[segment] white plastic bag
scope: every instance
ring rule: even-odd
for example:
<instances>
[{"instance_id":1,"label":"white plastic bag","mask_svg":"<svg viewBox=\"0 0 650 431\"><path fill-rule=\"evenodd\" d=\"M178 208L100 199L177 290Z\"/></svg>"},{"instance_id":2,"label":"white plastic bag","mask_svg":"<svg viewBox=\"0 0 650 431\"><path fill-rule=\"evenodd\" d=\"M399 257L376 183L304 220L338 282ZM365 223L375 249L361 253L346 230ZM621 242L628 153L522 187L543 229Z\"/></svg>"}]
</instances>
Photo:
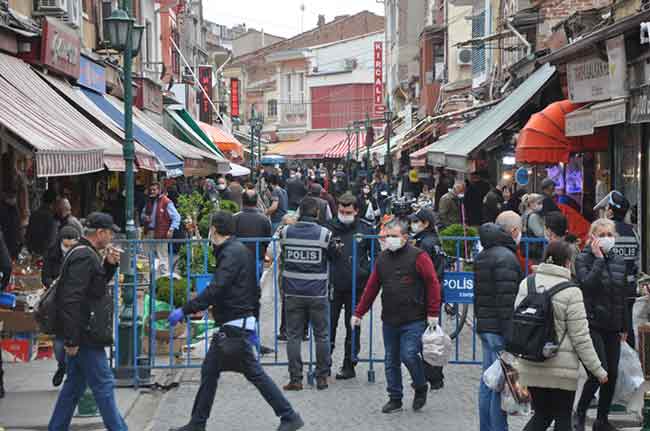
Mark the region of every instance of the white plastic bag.
<instances>
[{"instance_id":1,"label":"white plastic bag","mask_svg":"<svg viewBox=\"0 0 650 431\"><path fill-rule=\"evenodd\" d=\"M500 363L500 359L496 359L492 365L483 373L483 381L488 388L496 392L500 392L504 389L505 378L502 367Z\"/></svg>"},{"instance_id":2,"label":"white plastic bag","mask_svg":"<svg viewBox=\"0 0 650 431\"><path fill-rule=\"evenodd\" d=\"M452 344L450 337L444 332L440 325L436 325L435 328L428 326L422 337L423 351L423 359L429 364L433 366L445 366L448 362L451 356Z\"/></svg>"},{"instance_id":3,"label":"white plastic bag","mask_svg":"<svg viewBox=\"0 0 650 431\"><path fill-rule=\"evenodd\" d=\"M531 410L530 402L518 402L515 398L507 385L506 385L503 390L501 394L501 408L506 414L514 416L525 416L530 414Z\"/></svg>"},{"instance_id":4,"label":"white plastic bag","mask_svg":"<svg viewBox=\"0 0 650 431\"><path fill-rule=\"evenodd\" d=\"M626 405L634 393L640 388L644 381L644 376L640 361L637 352L628 345L627 342L621 342L621 350L618 368L618 376L615 388L613 402L619 404Z\"/></svg>"}]
</instances>

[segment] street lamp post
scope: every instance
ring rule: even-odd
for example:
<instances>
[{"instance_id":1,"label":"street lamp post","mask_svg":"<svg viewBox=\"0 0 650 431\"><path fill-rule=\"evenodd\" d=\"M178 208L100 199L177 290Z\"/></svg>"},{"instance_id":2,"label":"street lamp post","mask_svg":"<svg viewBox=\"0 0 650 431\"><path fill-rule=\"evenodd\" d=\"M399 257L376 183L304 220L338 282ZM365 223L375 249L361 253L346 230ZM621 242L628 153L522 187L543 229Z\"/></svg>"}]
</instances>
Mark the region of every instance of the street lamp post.
<instances>
[{"instance_id":1,"label":"street lamp post","mask_svg":"<svg viewBox=\"0 0 650 431\"><path fill-rule=\"evenodd\" d=\"M250 134L250 161L251 177L254 184L255 182L255 125L254 127L255 121L255 110L253 105L251 105L251 113L249 122Z\"/></svg>"},{"instance_id":2,"label":"street lamp post","mask_svg":"<svg viewBox=\"0 0 650 431\"><path fill-rule=\"evenodd\" d=\"M122 5L123 10L117 9L103 21L107 28L111 47L115 50L123 53L124 93L124 132L123 155L125 162L125 182L126 200L125 204L126 226L126 235L128 240L136 239L136 230L134 216L134 164L135 154L133 136L133 114L132 105L133 101L132 86L132 59L139 53L144 26L135 25L135 20L131 16L131 0L123 0ZM127 379L132 377L134 373L133 354L131 350L133 346L132 331L134 320L133 305L134 299L133 290L126 282L122 292L123 306L120 315L119 347L120 351L116 373L117 379ZM127 274L132 272L130 255L128 257L125 271ZM132 247L128 246L127 251L131 252Z\"/></svg>"},{"instance_id":3,"label":"street lamp post","mask_svg":"<svg viewBox=\"0 0 650 431\"><path fill-rule=\"evenodd\" d=\"M390 140L392 131L391 130L392 125L391 120L392 119L390 110L389 101L387 97L386 102L386 109L384 114L384 118L386 125L385 138L387 149L386 157L385 161L388 180L389 193L392 189L392 185L393 169L392 165L391 144Z\"/></svg>"}]
</instances>

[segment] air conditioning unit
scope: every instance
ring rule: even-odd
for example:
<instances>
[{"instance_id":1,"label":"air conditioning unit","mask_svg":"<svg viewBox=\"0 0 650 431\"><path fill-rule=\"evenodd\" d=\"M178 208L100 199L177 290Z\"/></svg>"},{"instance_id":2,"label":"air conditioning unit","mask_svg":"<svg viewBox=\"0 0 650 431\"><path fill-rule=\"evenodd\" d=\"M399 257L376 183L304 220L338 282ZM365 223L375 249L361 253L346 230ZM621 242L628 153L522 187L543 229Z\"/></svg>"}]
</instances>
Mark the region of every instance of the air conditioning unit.
<instances>
[{"instance_id":1,"label":"air conditioning unit","mask_svg":"<svg viewBox=\"0 0 650 431\"><path fill-rule=\"evenodd\" d=\"M38 0L37 4L39 12L49 13L60 14L68 13L69 8L68 7L68 0Z\"/></svg>"},{"instance_id":2,"label":"air conditioning unit","mask_svg":"<svg viewBox=\"0 0 650 431\"><path fill-rule=\"evenodd\" d=\"M345 70L347 71L351 71L357 68L357 59L353 58L350 59L345 59L344 66Z\"/></svg>"},{"instance_id":3,"label":"air conditioning unit","mask_svg":"<svg viewBox=\"0 0 650 431\"><path fill-rule=\"evenodd\" d=\"M80 28L82 21L82 9L81 0L68 0L68 12L67 17L65 20L71 27L76 28Z\"/></svg>"},{"instance_id":4,"label":"air conditioning unit","mask_svg":"<svg viewBox=\"0 0 650 431\"><path fill-rule=\"evenodd\" d=\"M457 64L461 66L471 66L472 62L472 49L470 48L462 48L457 51Z\"/></svg>"}]
</instances>

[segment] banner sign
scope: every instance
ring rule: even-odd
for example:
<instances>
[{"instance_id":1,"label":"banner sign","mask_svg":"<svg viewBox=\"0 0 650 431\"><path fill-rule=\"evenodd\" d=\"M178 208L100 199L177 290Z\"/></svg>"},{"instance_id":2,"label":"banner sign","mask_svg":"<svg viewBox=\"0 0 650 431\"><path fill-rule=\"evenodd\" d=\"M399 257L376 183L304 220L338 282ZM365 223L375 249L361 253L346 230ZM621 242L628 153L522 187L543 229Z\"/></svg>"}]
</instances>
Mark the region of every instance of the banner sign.
<instances>
[{"instance_id":1,"label":"banner sign","mask_svg":"<svg viewBox=\"0 0 650 431\"><path fill-rule=\"evenodd\" d=\"M235 78L231 78L230 83L230 112L231 118L238 118L240 115L239 92L239 80Z\"/></svg>"},{"instance_id":2,"label":"banner sign","mask_svg":"<svg viewBox=\"0 0 650 431\"><path fill-rule=\"evenodd\" d=\"M581 103L600 100L605 100L610 98L610 79L609 64L598 57L592 57L587 59L583 59L568 63L567 68L567 78L569 94L569 100L574 103Z\"/></svg>"},{"instance_id":3,"label":"banner sign","mask_svg":"<svg viewBox=\"0 0 650 431\"><path fill-rule=\"evenodd\" d=\"M474 272L444 272L443 289L443 299L445 303L454 304L472 304L474 300Z\"/></svg>"},{"instance_id":4,"label":"banner sign","mask_svg":"<svg viewBox=\"0 0 650 431\"><path fill-rule=\"evenodd\" d=\"M50 69L63 75L77 79L80 77L81 38L75 32L60 21L47 16L43 22L43 26L41 48L41 55L42 63Z\"/></svg>"},{"instance_id":5,"label":"banner sign","mask_svg":"<svg viewBox=\"0 0 650 431\"><path fill-rule=\"evenodd\" d=\"M84 56L80 56L80 76L77 82L79 86L82 86L95 91L101 94L106 94L106 72L105 67Z\"/></svg>"},{"instance_id":6,"label":"banner sign","mask_svg":"<svg viewBox=\"0 0 650 431\"><path fill-rule=\"evenodd\" d=\"M212 122L212 111L213 111L211 102L213 90L212 79L212 66L198 66L198 73L199 83L204 91L200 91L199 96L199 120L210 125Z\"/></svg>"},{"instance_id":7,"label":"banner sign","mask_svg":"<svg viewBox=\"0 0 650 431\"><path fill-rule=\"evenodd\" d=\"M374 41L374 92L373 94L374 98L373 102L375 116L383 116L385 109L383 93L383 43L380 41Z\"/></svg>"}]
</instances>

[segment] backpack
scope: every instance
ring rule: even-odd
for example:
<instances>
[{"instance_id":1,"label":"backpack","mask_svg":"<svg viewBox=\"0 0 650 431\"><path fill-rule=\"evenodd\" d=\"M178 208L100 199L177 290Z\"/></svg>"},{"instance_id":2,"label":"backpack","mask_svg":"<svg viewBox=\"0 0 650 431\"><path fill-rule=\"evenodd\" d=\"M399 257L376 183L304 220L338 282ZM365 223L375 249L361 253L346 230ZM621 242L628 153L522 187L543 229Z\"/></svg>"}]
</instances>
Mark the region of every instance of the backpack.
<instances>
[{"instance_id":1,"label":"backpack","mask_svg":"<svg viewBox=\"0 0 650 431\"><path fill-rule=\"evenodd\" d=\"M79 245L68 251L64 258L59 275L52 283L50 287L43 292L40 297L34 313L34 317L36 322L39 327L41 332L47 335L55 335L57 326L57 306L56 302L58 287L63 276L64 271L68 259L76 249L88 248L87 246Z\"/></svg>"},{"instance_id":2,"label":"backpack","mask_svg":"<svg viewBox=\"0 0 650 431\"><path fill-rule=\"evenodd\" d=\"M531 259L538 260L542 258L544 252L545 244L544 242L525 242L521 241L520 248L522 256L526 258L526 253L528 253L528 258ZM523 236L528 238L535 239L540 239L543 237L537 237L534 233L528 226L530 217L536 213L528 213L522 217Z\"/></svg>"},{"instance_id":3,"label":"backpack","mask_svg":"<svg viewBox=\"0 0 650 431\"><path fill-rule=\"evenodd\" d=\"M560 345L564 338L558 342L557 335L555 329L552 302L552 297L559 292L570 287L578 287L574 282L563 282L544 292L538 294L535 284L535 275L529 275L527 279L528 294L515 309L512 317L510 330L505 338L505 350L520 358L535 362L542 362L557 355Z\"/></svg>"}]
</instances>

